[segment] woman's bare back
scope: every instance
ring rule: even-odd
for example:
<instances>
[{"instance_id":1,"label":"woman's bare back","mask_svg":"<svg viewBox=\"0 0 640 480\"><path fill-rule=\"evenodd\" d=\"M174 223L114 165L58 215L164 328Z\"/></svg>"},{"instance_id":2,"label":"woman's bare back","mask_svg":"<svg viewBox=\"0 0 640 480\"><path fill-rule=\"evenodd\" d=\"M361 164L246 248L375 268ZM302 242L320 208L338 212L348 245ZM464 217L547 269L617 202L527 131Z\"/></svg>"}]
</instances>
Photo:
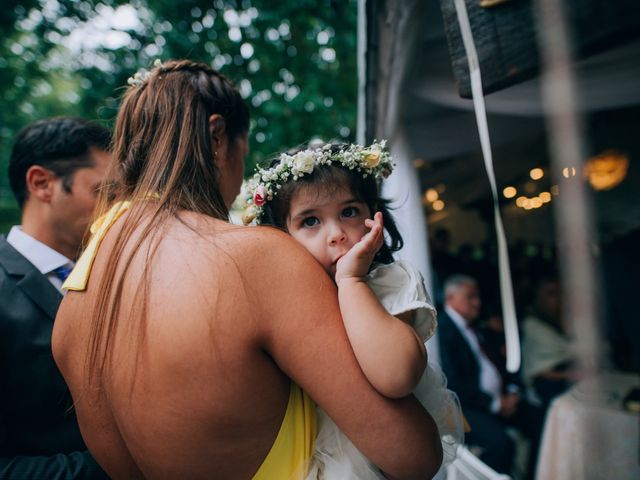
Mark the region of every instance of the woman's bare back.
<instances>
[{"instance_id":1,"label":"woman's bare back","mask_svg":"<svg viewBox=\"0 0 640 480\"><path fill-rule=\"evenodd\" d=\"M249 478L256 472L275 440L284 415L292 378L318 402L363 452L392 476L406 478L438 469L440 442L432 420L413 398L390 400L378 395L364 379L346 339L339 314L334 285L313 259L291 239L270 229L237 227L189 213L182 218L194 231L178 220L170 221L151 265L147 322L143 337L139 337L140 316L129 315L142 282L143 255L136 256L125 279L118 329L113 338L113 360L102 379L89 387L83 374L96 292L121 221L113 225L97 255L86 293L70 292L63 302L55 323L53 343L55 358L72 391L83 437L96 460L114 478Z\"/></svg>"},{"instance_id":2,"label":"woman's bare back","mask_svg":"<svg viewBox=\"0 0 640 480\"><path fill-rule=\"evenodd\" d=\"M233 242L224 236L234 236L234 227L218 221L209 225L210 235L200 236L178 221L168 227L152 265L146 330L141 349L137 347L139 318L127 318L140 285L143 263L140 254L133 263L125 283L118 330L114 338L113 365L97 388L87 389L79 366L84 364L84 351L59 347L65 335L71 336L74 345L87 345L91 320L88 314L94 302L98 281L104 272L106 257L120 225L116 224L106 237L94 264L86 293L70 292L62 305L56 324L55 342L56 358L70 383L80 424L87 444L98 460L113 477L192 478L246 478L256 471L276 436L288 399L289 381L266 354L257 347L252 309L243 293L242 277L233 264Z\"/></svg>"}]
</instances>

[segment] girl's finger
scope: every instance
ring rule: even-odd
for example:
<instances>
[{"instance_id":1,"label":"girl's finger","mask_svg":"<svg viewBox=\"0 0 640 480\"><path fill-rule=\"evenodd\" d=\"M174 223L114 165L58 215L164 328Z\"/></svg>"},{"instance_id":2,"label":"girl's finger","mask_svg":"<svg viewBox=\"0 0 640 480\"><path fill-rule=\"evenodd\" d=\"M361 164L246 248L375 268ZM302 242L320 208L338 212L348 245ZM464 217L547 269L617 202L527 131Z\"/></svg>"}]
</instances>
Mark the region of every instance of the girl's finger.
<instances>
[{"instance_id":1,"label":"girl's finger","mask_svg":"<svg viewBox=\"0 0 640 480\"><path fill-rule=\"evenodd\" d=\"M369 232L366 233L361 239L359 243L361 243L363 250L368 250L372 248L380 234L380 229L379 225L374 224Z\"/></svg>"},{"instance_id":2,"label":"girl's finger","mask_svg":"<svg viewBox=\"0 0 640 480\"><path fill-rule=\"evenodd\" d=\"M384 240L383 231L382 227L380 226L375 237L373 244L375 251L379 250L382 245Z\"/></svg>"},{"instance_id":3,"label":"girl's finger","mask_svg":"<svg viewBox=\"0 0 640 480\"><path fill-rule=\"evenodd\" d=\"M372 227L371 231L367 234L368 236L365 242L368 249L372 251L376 251L380 248L383 238L381 225L376 224Z\"/></svg>"},{"instance_id":4,"label":"girl's finger","mask_svg":"<svg viewBox=\"0 0 640 480\"><path fill-rule=\"evenodd\" d=\"M383 227L382 215L380 212L376 212L374 215L373 219L368 219L368 218L364 220L365 224L366 227L371 229L374 225L378 224Z\"/></svg>"}]
</instances>

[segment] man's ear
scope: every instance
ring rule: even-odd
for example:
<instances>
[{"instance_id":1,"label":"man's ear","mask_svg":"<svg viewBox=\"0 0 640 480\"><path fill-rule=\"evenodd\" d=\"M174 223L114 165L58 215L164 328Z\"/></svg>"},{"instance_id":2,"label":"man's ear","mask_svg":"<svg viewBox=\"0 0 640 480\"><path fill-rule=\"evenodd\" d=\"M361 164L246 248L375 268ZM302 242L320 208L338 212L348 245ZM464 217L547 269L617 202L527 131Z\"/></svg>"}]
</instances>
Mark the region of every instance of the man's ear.
<instances>
[{"instance_id":1,"label":"man's ear","mask_svg":"<svg viewBox=\"0 0 640 480\"><path fill-rule=\"evenodd\" d=\"M224 118L220 114L214 113L209 118L209 132L212 140L219 142L221 138L226 132L226 123Z\"/></svg>"},{"instance_id":2,"label":"man's ear","mask_svg":"<svg viewBox=\"0 0 640 480\"><path fill-rule=\"evenodd\" d=\"M43 202L48 203L53 195L53 188L54 182L57 178L53 172L39 165L32 165L27 171L25 177L27 190L30 197L34 197Z\"/></svg>"}]
</instances>

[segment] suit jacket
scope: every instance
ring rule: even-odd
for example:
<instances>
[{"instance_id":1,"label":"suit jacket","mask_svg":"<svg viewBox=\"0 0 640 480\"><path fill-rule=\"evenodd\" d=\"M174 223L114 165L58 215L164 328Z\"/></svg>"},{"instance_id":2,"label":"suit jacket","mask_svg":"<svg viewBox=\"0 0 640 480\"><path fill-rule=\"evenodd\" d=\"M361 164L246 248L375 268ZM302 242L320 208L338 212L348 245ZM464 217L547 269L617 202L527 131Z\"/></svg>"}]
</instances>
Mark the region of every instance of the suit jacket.
<instances>
[{"instance_id":1,"label":"suit jacket","mask_svg":"<svg viewBox=\"0 0 640 480\"><path fill-rule=\"evenodd\" d=\"M462 334L443 308L438 314L438 333L440 352L441 366L448 379L448 387L458 395L462 408L472 408L477 410L489 412L493 398L480 389L480 366L471 348Z\"/></svg>"},{"instance_id":2,"label":"suit jacket","mask_svg":"<svg viewBox=\"0 0 640 480\"><path fill-rule=\"evenodd\" d=\"M68 389L54 362L51 349L51 335L54 321L62 296L47 278L0 236L0 479L24 478L35 479L88 479L107 478L88 452L80 434Z\"/></svg>"}]
</instances>

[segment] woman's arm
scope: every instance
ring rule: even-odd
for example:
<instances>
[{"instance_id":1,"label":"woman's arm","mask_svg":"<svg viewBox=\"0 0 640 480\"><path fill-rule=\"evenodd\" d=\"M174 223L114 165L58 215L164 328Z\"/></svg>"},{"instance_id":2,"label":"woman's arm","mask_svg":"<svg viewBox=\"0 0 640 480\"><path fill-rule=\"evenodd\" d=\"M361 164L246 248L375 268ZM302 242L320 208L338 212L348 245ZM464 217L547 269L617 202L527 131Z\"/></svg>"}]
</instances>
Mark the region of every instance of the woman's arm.
<instances>
[{"instance_id":1,"label":"woman's arm","mask_svg":"<svg viewBox=\"0 0 640 480\"><path fill-rule=\"evenodd\" d=\"M260 245L262 251L256 251L243 262L243 274L248 279L258 279L250 292L260 330L261 346L290 378L304 389L326 412L364 454L391 478L430 478L437 472L442 460L442 450L437 428L433 420L412 395L395 401L385 397L374 390L360 369L346 335L337 300L335 285L309 253L288 236L271 229L254 229L253 245ZM265 255L265 251L278 254Z\"/></svg>"},{"instance_id":2,"label":"woman's arm","mask_svg":"<svg viewBox=\"0 0 640 480\"><path fill-rule=\"evenodd\" d=\"M391 398L398 398L408 395L415 387L423 374L426 363L426 350L422 341L414 329L407 323L388 313L366 282L365 277L373 260L383 241L382 215L376 212L373 220L365 221L370 231L338 261L335 280L338 287L340 309L348 337L359 364L368 380L378 392Z\"/></svg>"}]
</instances>

